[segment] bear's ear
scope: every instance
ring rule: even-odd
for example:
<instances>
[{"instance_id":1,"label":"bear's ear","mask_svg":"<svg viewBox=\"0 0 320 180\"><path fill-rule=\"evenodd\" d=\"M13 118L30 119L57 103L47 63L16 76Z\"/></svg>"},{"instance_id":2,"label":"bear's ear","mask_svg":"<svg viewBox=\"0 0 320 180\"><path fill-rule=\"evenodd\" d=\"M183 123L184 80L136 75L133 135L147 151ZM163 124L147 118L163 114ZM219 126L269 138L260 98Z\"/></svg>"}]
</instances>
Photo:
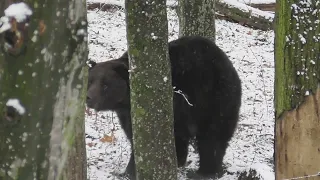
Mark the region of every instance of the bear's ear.
<instances>
[{"instance_id":1,"label":"bear's ear","mask_svg":"<svg viewBox=\"0 0 320 180\"><path fill-rule=\"evenodd\" d=\"M113 68L113 70L117 72L124 80L128 80L129 78L128 66L126 64L122 63L117 63Z\"/></svg>"},{"instance_id":2,"label":"bear's ear","mask_svg":"<svg viewBox=\"0 0 320 180\"><path fill-rule=\"evenodd\" d=\"M86 62L87 66L88 64L89 69L93 68L97 63L95 61L89 60L87 61Z\"/></svg>"}]
</instances>

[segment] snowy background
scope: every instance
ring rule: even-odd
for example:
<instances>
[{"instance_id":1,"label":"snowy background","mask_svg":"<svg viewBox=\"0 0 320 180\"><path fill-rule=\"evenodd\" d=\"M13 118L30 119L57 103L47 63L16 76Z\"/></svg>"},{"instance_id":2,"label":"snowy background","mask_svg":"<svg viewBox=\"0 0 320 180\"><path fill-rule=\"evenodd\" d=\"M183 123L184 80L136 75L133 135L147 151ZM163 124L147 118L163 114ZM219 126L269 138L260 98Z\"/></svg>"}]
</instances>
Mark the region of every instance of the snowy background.
<instances>
[{"instance_id":1,"label":"snowy background","mask_svg":"<svg viewBox=\"0 0 320 180\"><path fill-rule=\"evenodd\" d=\"M242 81L242 88L243 92L240 119L237 129L224 158L224 164L226 167L226 172L219 180L236 180L239 173L253 169L257 171L261 179L266 180L274 180L273 163L274 118L273 101L274 59L273 41L274 37L273 31L264 31L256 30L223 20L216 20L216 44L225 51L237 70ZM96 113L91 110L86 112L86 135L88 166L88 177L92 180L115 180L119 178L112 176L112 172L123 172L129 160L130 154L130 145L125 136L119 124L115 113L111 112L102 112ZM125 15L123 9L113 9L107 12L99 11L96 9L92 11L88 11L89 30L89 59L99 62L106 61L114 58L118 58L127 48L125 25ZM198 169L198 156L191 145L187 161L187 166L179 170L179 180L183 180L187 179L185 175L188 169ZM175 11L168 7L169 40L175 40L178 36L178 20ZM123 6L123 0L119 1L115 0L110 1L100 0L101 3L108 3ZM95 2L99 0L90 0L88 2ZM269 2L274 2L274 0L266 0ZM239 2L247 2L245 1L239 0ZM261 3L265 1L258 1Z\"/></svg>"}]
</instances>

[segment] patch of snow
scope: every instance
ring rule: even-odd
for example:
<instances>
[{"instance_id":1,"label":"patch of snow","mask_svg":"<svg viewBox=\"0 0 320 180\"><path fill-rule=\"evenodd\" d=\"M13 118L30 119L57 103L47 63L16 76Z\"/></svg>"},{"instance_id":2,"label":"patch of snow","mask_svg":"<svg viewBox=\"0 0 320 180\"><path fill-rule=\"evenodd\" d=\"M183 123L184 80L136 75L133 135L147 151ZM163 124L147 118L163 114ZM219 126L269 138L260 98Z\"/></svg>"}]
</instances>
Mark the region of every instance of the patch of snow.
<instances>
[{"instance_id":1,"label":"patch of snow","mask_svg":"<svg viewBox=\"0 0 320 180\"><path fill-rule=\"evenodd\" d=\"M5 12L5 16L9 17L13 17L18 21L16 22L21 22L25 20L27 17L32 15L32 11L26 3L22 2L18 3L15 3L10 5L4 12Z\"/></svg>"},{"instance_id":2,"label":"patch of snow","mask_svg":"<svg viewBox=\"0 0 320 180\"><path fill-rule=\"evenodd\" d=\"M76 35L81 36L86 36L87 34L85 30L84 29L81 29L77 30L77 31Z\"/></svg>"},{"instance_id":3,"label":"patch of snow","mask_svg":"<svg viewBox=\"0 0 320 180\"><path fill-rule=\"evenodd\" d=\"M15 3L10 5L4 12L5 16L1 17L0 20L0 33L6 31L11 28L10 19L10 18L14 18L18 21L16 22L23 22L27 17L32 15L32 11L26 3L22 2L18 3Z\"/></svg>"},{"instance_id":4,"label":"patch of snow","mask_svg":"<svg viewBox=\"0 0 320 180\"><path fill-rule=\"evenodd\" d=\"M165 77L163 78L164 82L167 82L169 80L167 79L169 78Z\"/></svg>"},{"instance_id":5,"label":"patch of snow","mask_svg":"<svg viewBox=\"0 0 320 180\"><path fill-rule=\"evenodd\" d=\"M11 27L11 25L9 21L9 18L5 16L4 16L0 18L0 33L4 32L10 29Z\"/></svg>"},{"instance_id":6,"label":"patch of snow","mask_svg":"<svg viewBox=\"0 0 320 180\"><path fill-rule=\"evenodd\" d=\"M159 37L153 34L155 33L151 33L151 37L153 40L157 40L158 38Z\"/></svg>"},{"instance_id":7,"label":"patch of snow","mask_svg":"<svg viewBox=\"0 0 320 180\"><path fill-rule=\"evenodd\" d=\"M305 96L309 96L310 94L309 90L308 92L307 90L305 93Z\"/></svg>"},{"instance_id":8,"label":"patch of snow","mask_svg":"<svg viewBox=\"0 0 320 180\"><path fill-rule=\"evenodd\" d=\"M10 106L14 108L20 115L23 115L25 112L25 108L23 107L18 99L9 99L6 104L6 106Z\"/></svg>"}]
</instances>

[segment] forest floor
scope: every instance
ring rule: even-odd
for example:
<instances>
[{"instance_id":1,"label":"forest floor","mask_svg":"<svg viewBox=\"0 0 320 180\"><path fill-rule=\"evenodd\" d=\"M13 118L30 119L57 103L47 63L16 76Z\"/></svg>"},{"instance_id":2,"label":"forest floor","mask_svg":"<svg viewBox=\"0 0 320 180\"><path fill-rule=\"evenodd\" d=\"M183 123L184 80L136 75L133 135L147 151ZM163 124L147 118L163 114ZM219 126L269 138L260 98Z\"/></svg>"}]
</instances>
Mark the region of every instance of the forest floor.
<instances>
[{"instance_id":1,"label":"forest floor","mask_svg":"<svg viewBox=\"0 0 320 180\"><path fill-rule=\"evenodd\" d=\"M216 20L216 42L219 47L224 50L237 70L242 82L242 103L240 115L240 121L236 132L230 143L224 158L224 164L227 170L220 180L236 180L240 173L246 172L250 169L256 170L260 179L267 180L274 180L273 144L274 136L274 123L273 92L274 70L274 31L267 31L255 30L233 23L222 20ZM96 113L91 110L86 115L86 135L88 166L88 177L92 180L112 180L119 179L111 174L114 172L123 172L129 160L130 154L130 145L124 133L119 124L115 113L111 112L102 112ZM99 62L110 60L114 58L118 58L127 48L125 20L125 15L123 9L113 9L107 12L99 11L96 9L88 12L89 31L89 59ZM198 166L198 156L191 145L186 167L179 169L179 180L185 180L187 171L191 169L196 170ZM178 36L178 20L175 11L169 8L168 9L169 40L175 40ZM121 1L114 0L111 2L121 4Z\"/></svg>"}]
</instances>

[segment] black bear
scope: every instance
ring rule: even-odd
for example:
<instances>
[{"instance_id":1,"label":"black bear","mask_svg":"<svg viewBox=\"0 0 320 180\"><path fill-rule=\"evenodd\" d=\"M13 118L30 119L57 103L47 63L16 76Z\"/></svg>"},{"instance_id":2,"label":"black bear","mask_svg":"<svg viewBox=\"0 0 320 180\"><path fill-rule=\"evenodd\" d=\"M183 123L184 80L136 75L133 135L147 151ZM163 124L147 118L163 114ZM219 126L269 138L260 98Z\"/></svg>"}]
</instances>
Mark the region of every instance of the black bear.
<instances>
[{"instance_id":1,"label":"black bear","mask_svg":"<svg viewBox=\"0 0 320 180\"><path fill-rule=\"evenodd\" d=\"M174 130L177 158L179 168L185 164L188 152L189 139L195 138L200 158L198 173L199 177L211 177L216 175L216 173L221 171L223 158L225 154L229 141L233 135L239 118L239 111L241 104L241 82L237 73L231 62L223 51L207 38L196 36L189 36L187 37L182 37L169 43L169 53L171 65L172 79L172 85L175 91L173 99L174 117ZM130 94L128 64L129 59L127 52L117 59L99 63L88 61L89 67L90 65L87 96L87 106L98 111L111 110L116 112L118 116L123 129L132 144L132 134L130 110ZM127 167L126 172L133 180L135 175L134 155L131 152L131 157Z\"/></svg>"}]
</instances>

